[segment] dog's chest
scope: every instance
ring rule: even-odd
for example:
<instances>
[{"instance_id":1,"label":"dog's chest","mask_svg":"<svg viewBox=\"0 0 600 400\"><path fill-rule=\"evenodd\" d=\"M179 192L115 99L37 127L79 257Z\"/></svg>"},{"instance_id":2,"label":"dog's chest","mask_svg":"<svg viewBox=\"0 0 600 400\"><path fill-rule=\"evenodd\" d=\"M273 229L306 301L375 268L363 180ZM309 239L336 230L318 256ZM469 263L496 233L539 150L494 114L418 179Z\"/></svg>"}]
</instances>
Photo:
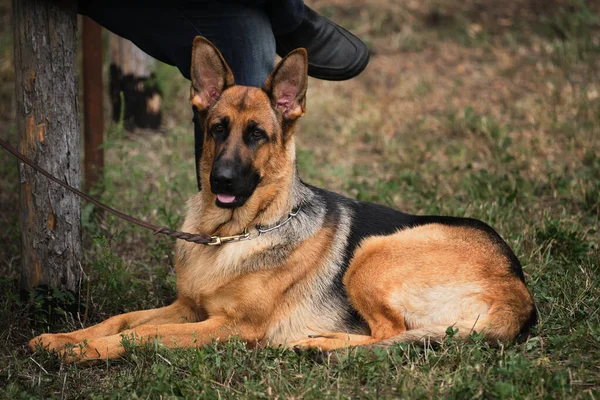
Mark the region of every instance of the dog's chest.
<instances>
[{"instance_id":1,"label":"dog's chest","mask_svg":"<svg viewBox=\"0 0 600 400\"><path fill-rule=\"evenodd\" d=\"M178 259L182 260L177 267L177 288L179 293L191 299L196 299L198 303L203 303L220 289L243 276L271 269L285 258L286 254L273 240L267 237L260 237L256 239L227 244L217 247L207 247L186 243L181 250L186 254Z\"/></svg>"}]
</instances>

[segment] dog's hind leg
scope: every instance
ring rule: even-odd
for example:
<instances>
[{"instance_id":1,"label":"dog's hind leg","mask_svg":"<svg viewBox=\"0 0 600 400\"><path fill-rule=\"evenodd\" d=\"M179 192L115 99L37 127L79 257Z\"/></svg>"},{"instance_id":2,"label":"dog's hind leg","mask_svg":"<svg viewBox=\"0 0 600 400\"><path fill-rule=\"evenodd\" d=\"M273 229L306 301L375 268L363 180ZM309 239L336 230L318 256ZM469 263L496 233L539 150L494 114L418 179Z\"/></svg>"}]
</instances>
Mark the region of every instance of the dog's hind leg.
<instances>
[{"instance_id":1,"label":"dog's hind leg","mask_svg":"<svg viewBox=\"0 0 600 400\"><path fill-rule=\"evenodd\" d=\"M325 333L313 336L307 339L300 340L289 343L290 347L303 348L318 348L325 351L332 350L349 346L359 346L373 344L385 339L398 336L406 332L404 317L401 312L375 293L367 294L364 296L360 293L353 291L348 291L349 296L355 296L352 300L353 304L357 304L360 300L361 307L358 310L367 322L371 331L371 335L359 335L340 332L332 333Z\"/></svg>"},{"instance_id":2,"label":"dog's hind leg","mask_svg":"<svg viewBox=\"0 0 600 400\"><path fill-rule=\"evenodd\" d=\"M350 334L338 332L339 333L326 333L309 337L310 338L290 342L288 345L293 348L317 348L326 351L352 346L358 346L371 344L379 341L368 335L362 335Z\"/></svg>"},{"instance_id":3,"label":"dog's hind leg","mask_svg":"<svg viewBox=\"0 0 600 400\"><path fill-rule=\"evenodd\" d=\"M441 343L445 339L447 335L448 326L442 325L433 325L417 329L408 330L391 337L384 339L378 339L371 336L340 333L331 333L313 336L307 339L296 341L289 344L291 347L302 348L318 348L325 351L354 346L365 346L369 348L380 347L387 347L399 342L425 345L437 343ZM473 328L467 325L461 326L455 325L449 328L458 328L458 332L455 333L456 337L462 338L466 338L473 332Z\"/></svg>"},{"instance_id":4,"label":"dog's hind leg","mask_svg":"<svg viewBox=\"0 0 600 400\"><path fill-rule=\"evenodd\" d=\"M380 340L373 344L373 347L387 347L399 342L408 343L414 343L424 345L440 343L448 336L447 332L449 328L453 329L454 331L453 336L459 338L466 338L474 331L474 327L467 324L460 326L456 324L452 326L438 325L426 326L418 329L408 330L397 335L386 339ZM458 331L454 330L458 328Z\"/></svg>"},{"instance_id":5,"label":"dog's hind leg","mask_svg":"<svg viewBox=\"0 0 600 400\"><path fill-rule=\"evenodd\" d=\"M157 325L171 323L197 322L199 319L197 315L190 306L181 300L177 300L172 304L168 306L155 309L132 312L114 316L96 325L83 329L68 333L48 334L43 334L30 340L29 346L33 351L38 345L53 351L57 351L70 344L74 344L100 337L118 334L124 330L147 324Z\"/></svg>"}]
</instances>

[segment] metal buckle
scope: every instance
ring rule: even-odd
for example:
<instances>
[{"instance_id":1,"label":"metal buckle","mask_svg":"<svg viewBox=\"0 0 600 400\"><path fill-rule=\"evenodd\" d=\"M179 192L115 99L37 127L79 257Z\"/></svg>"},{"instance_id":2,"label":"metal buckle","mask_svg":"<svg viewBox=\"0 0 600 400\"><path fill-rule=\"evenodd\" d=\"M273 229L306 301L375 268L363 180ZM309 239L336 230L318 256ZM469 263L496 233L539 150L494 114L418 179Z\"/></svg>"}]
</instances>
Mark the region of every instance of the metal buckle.
<instances>
[{"instance_id":1,"label":"metal buckle","mask_svg":"<svg viewBox=\"0 0 600 400\"><path fill-rule=\"evenodd\" d=\"M211 242L208 242L207 245L212 246L217 246L225 244L230 242L234 242L246 240L250 238L250 233L245 229L241 234L230 236L211 236Z\"/></svg>"}]
</instances>

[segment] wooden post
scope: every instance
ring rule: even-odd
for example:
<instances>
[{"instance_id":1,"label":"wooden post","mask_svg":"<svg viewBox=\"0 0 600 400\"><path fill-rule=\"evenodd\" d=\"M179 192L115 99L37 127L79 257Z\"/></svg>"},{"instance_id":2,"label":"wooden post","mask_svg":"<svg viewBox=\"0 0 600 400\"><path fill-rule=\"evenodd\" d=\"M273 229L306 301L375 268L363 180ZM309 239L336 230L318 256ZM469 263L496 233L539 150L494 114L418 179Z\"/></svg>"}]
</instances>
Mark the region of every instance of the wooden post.
<instances>
[{"instance_id":1,"label":"wooden post","mask_svg":"<svg viewBox=\"0 0 600 400\"><path fill-rule=\"evenodd\" d=\"M39 0L12 0L13 10L17 125L20 137L20 150L39 165L74 187L80 187L80 152L76 52L77 2L70 0L51 1ZM21 164L19 168L20 178L20 210L22 249L21 287L27 291L39 285L76 291L80 277L82 252L80 217L81 211L79 198Z\"/></svg>"},{"instance_id":2,"label":"wooden post","mask_svg":"<svg viewBox=\"0 0 600 400\"><path fill-rule=\"evenodd\" d=\"M101 180L104 163L104 152L102 147L104 131L103 102L102 49L102 27L88 17L83 17L82 37L83 59L83 83L84 89L83 93L84 113L84 168L86 188L88 190L95 186Z\"/></svg>"}]
</instances>

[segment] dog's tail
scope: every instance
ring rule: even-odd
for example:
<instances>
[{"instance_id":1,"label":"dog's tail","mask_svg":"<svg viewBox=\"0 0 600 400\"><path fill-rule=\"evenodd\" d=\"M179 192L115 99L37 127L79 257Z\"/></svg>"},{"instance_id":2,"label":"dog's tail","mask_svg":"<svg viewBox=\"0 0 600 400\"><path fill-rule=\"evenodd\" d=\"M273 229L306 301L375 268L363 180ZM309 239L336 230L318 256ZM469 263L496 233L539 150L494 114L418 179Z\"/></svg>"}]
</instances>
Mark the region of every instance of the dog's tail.
<instances>
[{"instance_id":1,"label":"dog's tail","mask_svg":"<svg viewBox=\"0 0 600 400\"><path fill-rule=\"evenodd\" d=\"M474 321L460 321L451 326L443 325L432 325L405 331L393 337L376 342L372 346L386 347L399 342L419 344L424 345L441 343L449 336L459 339L465 339L469 337L475 332L483 334L486 340L493 343L498 341L506 342L515 340L521 342L527 339L531 329L537 321L537 311L535 306L532 302L530 306L519 309L508 307L504 304L493 307L485 317Z\"/></svg>"},{"instance_id":2,"label":"dog's tail","mask_svg":"<svg viewBox=\"0 0 600 400\"><path fill-rule=\"evenodd\" d=\"M466 326L458 327L455 325L450 327L442 325L433 325L425 327L406 331L393 337L376 342L371 346L378 347L387 347L399 342L425 345L442 343L450 334L454 337L463 339L469 337L474 330Z\"/></svg>"}]
</instances>

